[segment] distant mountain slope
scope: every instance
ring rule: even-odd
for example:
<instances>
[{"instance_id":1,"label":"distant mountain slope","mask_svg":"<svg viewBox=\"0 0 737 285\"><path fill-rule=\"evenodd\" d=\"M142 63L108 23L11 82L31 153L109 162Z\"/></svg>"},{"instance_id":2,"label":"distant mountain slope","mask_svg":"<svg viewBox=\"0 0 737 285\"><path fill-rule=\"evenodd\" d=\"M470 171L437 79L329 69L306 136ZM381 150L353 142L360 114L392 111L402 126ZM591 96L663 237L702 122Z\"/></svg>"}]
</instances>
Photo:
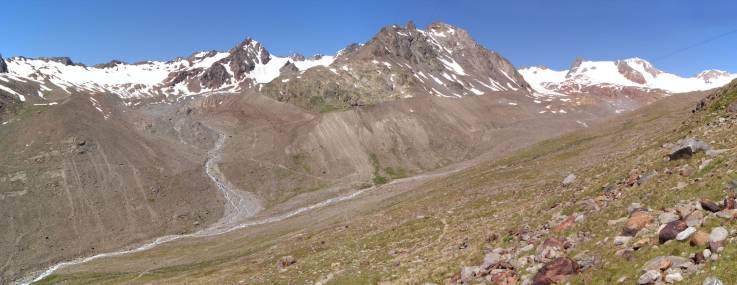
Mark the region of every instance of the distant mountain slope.
<instances>
[{"instance_id":1,"label":"distant mountain slope","mask_svg":"<svg viewBox=\"0 0 737 285\"><path fill-rule=\"evenodd\" d=\"M624 88L637 88L643 92L678 93L707 90L723 86L728 83L737 76L724 71L714 70L709 70L702 72L695 76L686 78L657 69L648 61L638 58L632 58L623 60L609 61L592 61L576 60L569 70L557 71L542 67L530 67L521 69L520 72L536 91L541 93L560 94L568 95L582 93L587 93L597 88L602 89L620 90Z\"/></svg>"}]
</instances>

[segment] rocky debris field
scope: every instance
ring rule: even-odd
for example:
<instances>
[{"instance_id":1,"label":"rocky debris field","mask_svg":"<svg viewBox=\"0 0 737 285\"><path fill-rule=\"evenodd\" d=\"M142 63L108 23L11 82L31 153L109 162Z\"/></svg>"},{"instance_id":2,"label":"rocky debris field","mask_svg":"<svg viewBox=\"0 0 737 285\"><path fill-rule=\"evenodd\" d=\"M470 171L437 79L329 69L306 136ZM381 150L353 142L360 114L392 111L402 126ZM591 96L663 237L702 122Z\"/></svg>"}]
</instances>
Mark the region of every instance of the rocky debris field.
<instances>
[{"instance_id":1,"label":"rocky debris field","mask_svg":"<svg viewBox=\"0 0 737 285\"><path fill-rule=\"evenodd\" d=\"M603 281L593 281L594 272L617 272L612 264L630 262L639 266L638 270L607 278L605 283L638 284L732 284L735 274L730 270L723 271L719 268L733 268L737 235L737 200L737 174L733 168L735 140L732 132L737 124L737 115L729 112L718 114L702 114L684 122L684 126L673 135L686 133L688 137L654 147L632 160L624 160L620 166L630 165L631 169L624 175L614 176L589 198L577 197L580 202L576 204L568 202L563 211L573 209L577 210L566 215L556 210L550 220L532 230L527 225L510 237L515 240L513 246L487 249L480 265L462 267L459 272L447 281L454 284L476 284L480 283L536 285L566 283L598 284ZM583 192L587 186L579 184L580 176L598 178L609 173L570 173L562 179L561 190L577 186ZM592 221L605 227L605 235L590 230ZM616 217L605 221L599 217L602 212L609 212ZM610 249L597 252L586 248ZM655 196L666 199L646 199ZM633 201L626 207L623 201ZM719 278L729 277L728 283Z\"/></svg>"}]
</instances>

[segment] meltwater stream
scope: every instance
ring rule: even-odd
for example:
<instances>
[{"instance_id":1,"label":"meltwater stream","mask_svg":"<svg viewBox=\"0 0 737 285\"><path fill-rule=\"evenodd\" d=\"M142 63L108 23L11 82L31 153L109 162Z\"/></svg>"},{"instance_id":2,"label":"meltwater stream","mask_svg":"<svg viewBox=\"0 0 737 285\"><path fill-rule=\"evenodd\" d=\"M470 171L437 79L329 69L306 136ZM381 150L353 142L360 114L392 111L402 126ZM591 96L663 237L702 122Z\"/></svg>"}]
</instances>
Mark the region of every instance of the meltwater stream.
<instances>
[{"instance_id":1,"label":"meltwater stream","mask_svg":"<svg viewBox=\"0 0 737 285\"><path fill-rule=\"evenodd\" d=\"M213 148L208 151L207 160L205 164L205 173L211 179L223 196L225 200L223 217L213 224L201 230L188 234L163 236L136 248L100 254L59 263L54 265L33 278L29 283L28 280L17 282L24 285L42 280L56 271L64 267L85 263L96 259L123 255L147 250L164 243L183 238L192 237L200 237L216 235L228 232L234 229L244 227L237 222L254 215L263 209L257 198L252 193L241 191L237 191L234 186L227 181L224 176L219 170L217 166L226 139L225 135L221 133Z\"/></svg>"},{"instance_id":2,"label":"meltwater stream","mask_svg":"<svg viewBox=\"0 0 737 285\"><path fill-rule=\"evenodd\" d=\"M282 214L246 222L238 222L252 216L262 209L255 196L247 192L234 190L233 186L227 181L217 168L217 163L225 141L225 136L221 133L215 145L208 153L208 159L205 165L205 172L223 194L225 201L224 216L216 223L202 230L188 234L163 236L136 248L100 254L59 263L36 275L31 281L20 281L16 283L25 285L42 280L62 268L69 266L81 264L100 258L119 256L144 251L165 243L184 238L213 236L244 228L278 222L306 212L340 202L352 199L362 194L377 188L376 186L362 189L290 211ZM453 170L431 174L425 174L394 180L384 185L389 185L409 180L422 179L441 176L460 171L461 167Z\"/></svg>"}]
</instances>

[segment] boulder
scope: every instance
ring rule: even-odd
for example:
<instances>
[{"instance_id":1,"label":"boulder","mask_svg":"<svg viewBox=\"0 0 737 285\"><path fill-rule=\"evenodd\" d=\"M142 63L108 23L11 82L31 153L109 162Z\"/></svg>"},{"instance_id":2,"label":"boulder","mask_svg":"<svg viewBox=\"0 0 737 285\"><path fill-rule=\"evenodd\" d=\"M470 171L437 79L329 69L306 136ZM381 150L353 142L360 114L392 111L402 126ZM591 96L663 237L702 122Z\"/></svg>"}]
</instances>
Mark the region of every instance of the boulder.
<instances>
[{"instance_id":1,"label":"boulder","mask_svg":"<svg viewBox=\"0 0 737 285\"><path fill-rule=\"evenodd\" d=\"M629 236L633 236L642 229L650 223L653 219L651 215L647 211L643 210L634 210L625 224L621 235Z\"/></svg>"},{"instance_id":2,"label":"boulder","mask_svg":"<svg viewBox=\"0 0 737 285\"><path fill-rule=\"evenodd\" d=\"M701 252L699 252L695 254L693 258L693 262L696 264L702 264L706 262L706 258L704 254Z\"/></svg>"},{"instance_id":3,"label":"boulder","mask_svg":"<svg viewBox=\"0 0 737 285\"><path fill-rule=\"evenodd\" d=\"M678 234L683 231L687 229L688 227L685 222L681 220L677 220L667 224L662 228L658 234L659 242L662 244L669 240L675 239Z\"/></svg>"},{"instance_id":4,"label":"boulder","mask_svg":"<svg viewBox=\"0 0 737 285\"><path fill-rule=\"evenodd\" d=\"M567 257L560 257L550 262L545 264L536 274L533 279L533 285L547 285L551 284L565 280L568 276L573 275L579 272L579 267L577 263L573 260Z\"/></svg>"},{"instance_id":5,"label":"boulder","mask_svg":"<svg viewBox=\"0 0 737 285\"><path fill-rule=\"evenodd\" d=\"M670 160L687 159L691 158L693 154L702 151L707 151L713 149L710 145L700 140L693 138L689 138L678 141L671 151L669 155L668 155Z\"/></svg>"},{"instance_id":6,"label":"boulder","mask_svg":"<svg viewBox=\"0 0 737 285\"><path fill-rule=\"evenodd\" d=\"M656 270L648 270L640 276L637 282L637 284L650 284L654 283L660 279L661 277L661 272Z\"/></svg>"},{"instance_id":7,"label":"boulder","mask_svg":"<svg viewBox=\"0 0 737 285\"><path fill-rule=\"evenodd\" d=\"M567 175L562 182L563 187L564 186L568 186L572 184L576 179L577 178L576 175L572 174Z\"/></svg>"},{"instance_id":8,"label":"boulder","mask_svg":"<svg viewBox=\"0 0 737 285\"><path fill-rule=\"evenodd\" d=\"M613 241L614 245L617 246L621 246L626 244L634 237L630 236L616 236Z\"/></svg>"},{"instance_id":9,"label":"boulder","mask_svg":"<svg viewBox=\"0 0 737 285\"><path fill-rule=\"evenodd\" d=\"M655 270L659 271L663 271L669 268L679 268L689 263L689 259L683 257L677 256L659 256L654 258L647 261L643 267L643 271Z\"/></svg>"},{"instance_id":10,"label":"boulder","mask_svg":"<svg viewBox=\"0 0 737 285\"><path fill-rule=\"evenodd\" d=\"M466 266L468 267L463 267L461 270L460 278L462 282L467 283L471 280L477 277L482 270L479 266Z\"/></svg>"},{"instance_id":11,"label":"boulder","mask_svg":"<svg viewBox=\"0 0 737 285\"><path fill-rule=\"evenodd\" d=\"M682 281L684 279L681 273L676 271L676 272L669 273L665 275L664 281L668 283L676 283Z\"/></svg>"},{"instance_id":12,"label":"boulder","mask_svg":"<svg viewBox=\"0 0 737 285\"><path fill-rule=\"evenodd\" d=\"M737 210L733 209L725 209L715 213L717 217L729 220L734 219L736 216L737 218Z\"/></svg>"},{"instance_id":13,"label":"boulder","mask_svg":"<svg viewBox=\"0 0 737 285\"><path fill-rule=\"evenodd\" d=\"M540 262L549 262L565 255L565 245L562 241L555 238L547 238L543 243L543 244L539 246L537 251L536 260Z\"/></svg>"},{"instance_id":14,"label":"boulder","mask_svg":"<svg viewBox=\"0 0 737 285\"><path fill-rule=\"evenodd\" d=\"M711 276L706 278L702 284L703 285L724 285L724 284L720 279L716 277Z\"/></svg>"},{"instance_id":15,"label":"boulder","mask_svg":"<svg viewBox=\"0 0 737 285\"><path fill-rule=\"evenodd\" d=\"M711 212L717 212L721 210L721 209L718 204L708 199L704 198L703 198L699 200L702 208Z\"/></svg>"},{"instance_id":16,"label":"boulder","mask_svg":"<svg viewBox=\"0 0 737 285\"><path fill-rule=\"evenodd\" d=\"M689 239L696 231L697 229L694 227L689 227L687 228L676 235L676 240L681 241Z\"/></svg>"},{"instance_id":17,"label":"boulder","mask_svg":"<svg viewBox=\"0 0 737 285\"><path fill-rule=\"evenodd\" d=\"M685 220L687 225L690 227L699 227L702 225L704 216L702 211L697 210L686 216Z\"/></svg>"},{"instance_id":18,"label":"boulder","mask_svg":"<svg viewBox=\"0 0 737 285\"><path fill-rule=\"evenodd\" d=\"M661 224L666 224L680 219L679 215L675 213L671 212L664 212L658 216L658 219Z\"/></svg>"},{"instance_id":19,"label":"boulder","mask_svg":"<svg viewBox=\"0 0 737 285\"><path fill-rule=\"evenodd\" d=\"M282 259L281 257L277 263L277 265L278 269L282 270L286 270L287 267L296 263L296 259L292 256L283 256Z\"/></svg>"},{"instance_id":20,"label":"boulder","mask_svg":"<svg viewBox=\"0 0 737 285\"><path fill-rule=\"evenodd\" d=\"M701 230L698 230L691 236L690 243L693 246L703 247L707 245L709 240L709 234Z\"/></svg>"},{"instance_id":21,"label":"boulder","mask_svg":"<svg viewBox=\"0 0 737 285\"><path fill-rule=\"evenodd\" d=\"M723 242L727 238L729 234L727 230L723 227L715 227L717 228L713 228L709 236L709 242Z\"/></svg>"},{"instance_id":22,"label":"boulder","mask_svg":"<svg viewBox=\"0 0 737 285\"><path fill-rule=\"evenodd\" d=\"M575 215L570 215L570 216L560 223L552 228L551 231L556 232L554 233L562 232L574 226L576 217Z\"/></svg>"},{"instance_id":23,"label":"boulder","mask_svg":"<svg viewBox=\"0 0 737 285\"><path fill-rule=\"evenodd\" d=\"M581 253L575 256L574 255L574 259L578 264L580 271L584 271L592 267L596 262L596 257L589 255L585 253Z\"/></svg>"},{"instance_id":24,"label":"boulder","mask_svg":"<svg viewBox=\"0 0 737 285\"><path fill-rule=\"evenodd\" d=\"M511 270L504 270L504 271L497 273L493 274L490 278L490 280L494 283L492 284L503 285L515 285L519 283L519 278L515 271Z\"/></svg>"}]
</instances>

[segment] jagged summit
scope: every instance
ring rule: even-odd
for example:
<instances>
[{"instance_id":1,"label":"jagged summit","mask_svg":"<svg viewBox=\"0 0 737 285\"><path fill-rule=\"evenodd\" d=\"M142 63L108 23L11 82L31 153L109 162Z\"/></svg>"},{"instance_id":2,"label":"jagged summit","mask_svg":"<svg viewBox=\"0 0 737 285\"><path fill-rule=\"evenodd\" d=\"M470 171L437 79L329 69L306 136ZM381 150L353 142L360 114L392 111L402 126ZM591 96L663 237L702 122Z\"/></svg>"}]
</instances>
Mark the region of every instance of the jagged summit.
<instances>
[{"instance_id":1,"label":"jagged summit","mask_svg":"<svg viewBox=\"0 0 737 285\"><path fill-rule=\"evenodd\" d=\"M263 91L280 100L293 102L311 108L320 108L314 102L338 108L371 104L391 100L419 96L434 96L452 98L480 95L495 91L529 92L529 86L509 61L497 53L487 49L475 42L466 31L445 23L437 22L429 25L424 29L418 29L411 20L406 26L390 25L381 28L370 40L363 44L353 44L340 51L336 57L335 62L326 68L318 68L299 75L287 76L280 80L274 80L264 86Z\"/></svg>"}]
</instances>

